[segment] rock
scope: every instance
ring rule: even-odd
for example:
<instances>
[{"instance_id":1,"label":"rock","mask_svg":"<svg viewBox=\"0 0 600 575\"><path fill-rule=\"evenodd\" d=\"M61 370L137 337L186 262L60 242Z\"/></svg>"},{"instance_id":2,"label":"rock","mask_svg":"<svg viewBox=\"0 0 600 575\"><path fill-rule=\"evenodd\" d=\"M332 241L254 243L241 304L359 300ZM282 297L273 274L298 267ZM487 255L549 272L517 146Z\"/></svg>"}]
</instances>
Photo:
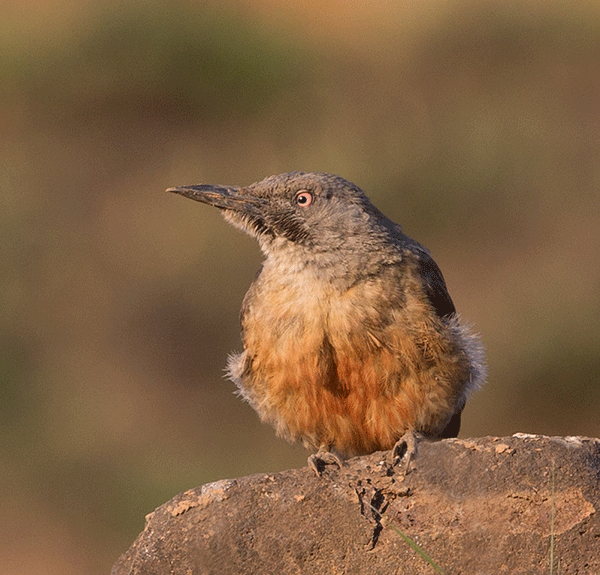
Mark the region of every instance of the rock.
<instances>
[{"instance_id":1,"label":"rock","mask_svg":"<svg viewBox=\"0 0 600 575\"><path fill-rule=\"evenodd\" d=\"M600 440L580 437L552 437L518 434L511 437L419 442L417 454L406 476L402 465L391 467L389 451L351 459L340 469L329 465L320 478L307 468L219 481L186 491L148 515L145 530L113 567L112 575L291 574L434 574L518 574L551 573L550 562L554 557L554 572L565 574L600 572L600 470ZM407 536L436 564L438 570L406 541Z\"/></svg>"}]
</instances>

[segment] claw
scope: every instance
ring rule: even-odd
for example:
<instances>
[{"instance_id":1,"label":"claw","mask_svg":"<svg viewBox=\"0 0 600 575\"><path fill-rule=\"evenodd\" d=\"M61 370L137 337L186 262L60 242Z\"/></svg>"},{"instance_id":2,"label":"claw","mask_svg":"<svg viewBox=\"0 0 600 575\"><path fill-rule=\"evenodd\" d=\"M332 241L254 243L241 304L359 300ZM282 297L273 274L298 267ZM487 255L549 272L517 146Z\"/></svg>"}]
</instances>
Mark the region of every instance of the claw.
<instances>
[{"instance_id":1,"label":"claw","mask_svg":"<svg viewBox=\"0 0 600 575\"><path fill-rule=\"evenodd\" d=\"M408 431L397 441L392 450L392 465L397 466L405 458L404 475L409 473L410 464L417 454L417 435L412 431Z\"/></svg>"},{"instance_id":2,"label":"claw","mask_svg":"<svg viewBox=\"0 0 600 575\"><path fill-rule=\"evenodd\" d=\"M318 452L308 457L307 464L315 473L319 478L327 465L335 465L341 469L342 463L340 458L326 446L321 446L318 451Z\"/></svg>"}]
</instances>

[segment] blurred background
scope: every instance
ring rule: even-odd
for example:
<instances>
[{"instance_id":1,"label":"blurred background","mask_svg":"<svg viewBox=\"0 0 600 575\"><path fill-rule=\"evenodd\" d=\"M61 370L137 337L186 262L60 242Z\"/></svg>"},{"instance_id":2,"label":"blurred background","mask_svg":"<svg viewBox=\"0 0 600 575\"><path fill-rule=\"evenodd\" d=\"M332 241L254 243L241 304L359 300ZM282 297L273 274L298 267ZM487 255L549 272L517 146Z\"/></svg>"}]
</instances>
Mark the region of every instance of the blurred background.
<instances>
[{"instance_id":1,"label":"blurred background","mask_svg":"<svg viewBox=\"0 0 600 575\"><path fill-rule=\"evenodd\" d=\"M218 479L304 466L307 453L278 439L237 396L223 374L228 352L240 349L238 310L262 258L253 240L223 222L217 211L163 191L169 186L196 183L248 184L269 175L296 169L338 173L365 189L379 208L430 249L442 269L458 309L482 335L488 351L490 383L471 399L463 415L462 437L522 433L600 436L600 4L594 0L466 1L460 0L322 2L315 0L114 1L6 0L0 6L0 415L0 571L4 574L104 574L144 527L144 516L179 492Z\"/></svg>"}]
</instances>

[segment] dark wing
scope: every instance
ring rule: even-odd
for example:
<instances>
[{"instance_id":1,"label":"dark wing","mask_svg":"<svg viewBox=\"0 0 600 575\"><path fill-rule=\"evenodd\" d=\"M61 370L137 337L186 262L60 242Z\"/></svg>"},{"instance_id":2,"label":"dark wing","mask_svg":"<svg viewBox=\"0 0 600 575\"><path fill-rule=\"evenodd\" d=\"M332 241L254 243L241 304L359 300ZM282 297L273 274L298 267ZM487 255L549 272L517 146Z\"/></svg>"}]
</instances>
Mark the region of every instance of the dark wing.
<instances>
[{"instance_id":1,"label":"dark wing","mask_svg":"<svg viewBox=\"0 0 600 575\"><path fill-rule=\"evenodd\" d=\"M457 437L460 430L461 422L461 418L462 408L460 408L452 417L447 425L438 437L442 439L451 438Z\"/></svg>"},{"instance_id":2,"label":"dark wing","mask_svg":"<svg viewBox=\"0 0 600 575\"><path fill-rule=\"evenodd\" d=\"M449 294L441 271L435 262L427 252L419 250L418 254L419 258L420 273L426 289L426 294L431 304L439 317L448 317L456 312L455 307Z\"/></svg>"},{"instance_id":3,"label":"dark wing","mask_svg":"<svg viewBox=\"0 0 600 575\"><path fill-rule=\"evenodd\" d=\"M455 307L449 294L441 271L435 262L427 252L419 251L419 255L420 273L425 285L427 296L438 316L443 318L456 313ZM453 415L445 428L438 437L443 438L448 438L457 437L461 423L461 414L463 407L461 405Z\"/></svg>"}]
</instances>

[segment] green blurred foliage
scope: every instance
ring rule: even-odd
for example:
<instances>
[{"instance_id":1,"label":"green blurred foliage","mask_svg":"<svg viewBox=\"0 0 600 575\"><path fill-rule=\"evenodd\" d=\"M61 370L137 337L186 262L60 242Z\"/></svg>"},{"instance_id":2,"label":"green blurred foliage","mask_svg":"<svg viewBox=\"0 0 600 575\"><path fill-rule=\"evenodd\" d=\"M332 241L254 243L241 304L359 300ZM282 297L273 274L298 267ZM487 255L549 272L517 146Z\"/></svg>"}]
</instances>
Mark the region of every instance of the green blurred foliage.
<instances>
[{"instance_id":1,"label":"green blurred foliage","mask_svg":"<svg viewBox=\"0 0 600 575\"><path fill-rule=\"evenodd\" d=\"M28 105L39 113L79 118L108 111L146 117L153 114L217 121L232 117L239 121L258 111L268 109L274 99L290 82L297 81L300 61L300 49L285 45L283 38L233 16L219 13L209 5L194 8L178 3L147 2L110 4L94 7L94 12L68 33L33 46L34 38L27 38L25 52L13 46L4 46L3 74L6 84L28 98Z\"/></svg>"},{"instance_id":2,"label":"green blurred foliage","mask_svg":"<svg viewBox=\"0 0 600 575\"><path fill-rule=\"evenodd\" d=\"M518 431L599 436L600 375L598 318L600 314L600 11L595 3L465 2L384 3L375 11L371 3L322 5L317 18L310 4L179 2L61 3L57 0L34 6L4 3L0 17L0 113L2 170L0 174L0 397L1 485L7 494L0 548L1 573L103 573L143 527L143 516L180 491L215 479L303 465L306 453L277 439L233 393L233 385L222 377L228 351L239 349L238 307L261 259L253 241L225 224L214 210L161 192L168 186L197 182L249 183L274 173L296 169L336 172L364 187L380 208L431 249L441 266L459 310L481 331L489 354L490 382L466 407L462 435L502 435Z\"/></svg>"}]
</instances>

